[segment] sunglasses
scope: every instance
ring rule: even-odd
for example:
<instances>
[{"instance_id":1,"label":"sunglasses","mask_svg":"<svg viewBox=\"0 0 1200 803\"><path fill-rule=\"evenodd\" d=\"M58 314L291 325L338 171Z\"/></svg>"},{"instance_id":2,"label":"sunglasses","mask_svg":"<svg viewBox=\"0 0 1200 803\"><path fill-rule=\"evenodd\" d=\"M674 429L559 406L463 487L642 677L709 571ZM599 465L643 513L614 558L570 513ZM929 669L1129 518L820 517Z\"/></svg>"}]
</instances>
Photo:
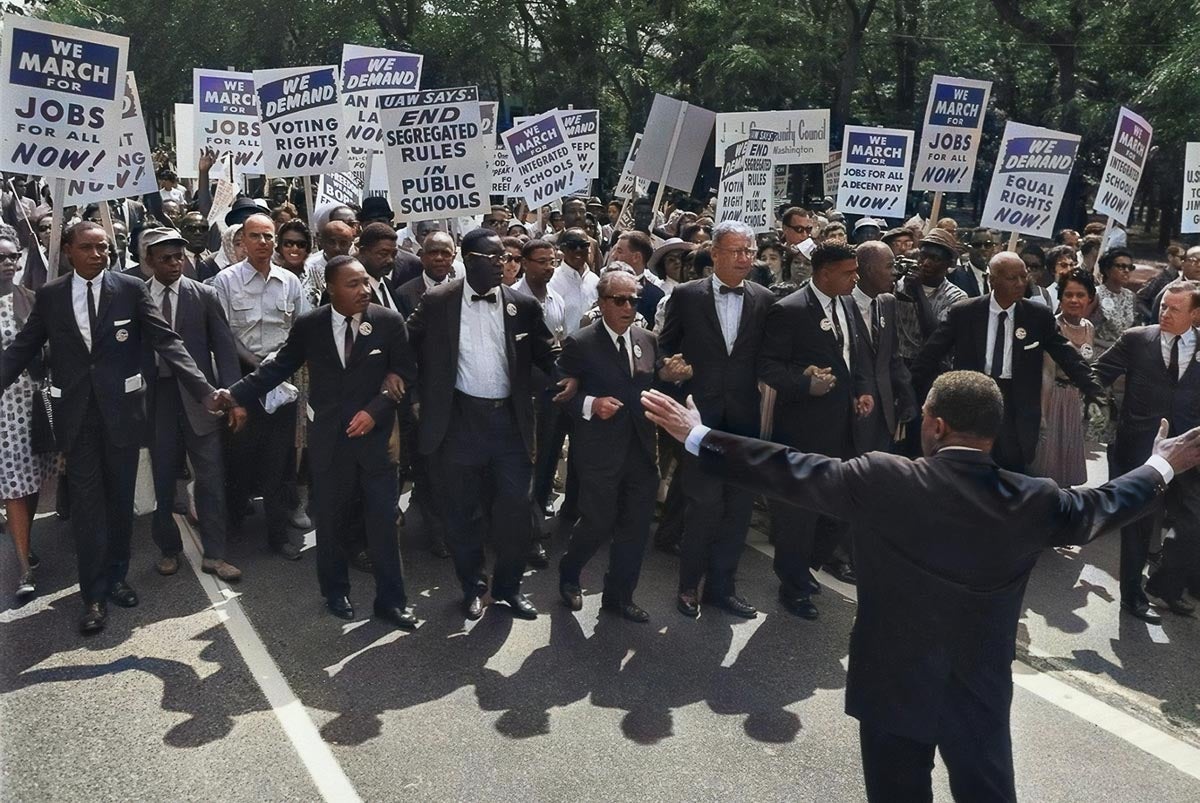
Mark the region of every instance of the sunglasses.
<instances>
[{"instance_id":1,"label":"sunglasses","mask_svg":"<svg viewBox=\"0 0 1200 803\"><path fill-rule=\"evenodd\" d=\"M571 242L565 242L561 244L561 248L565 250L585 250L590 246L585 242L573 241Z\"/></svg>"},{"instance_id":2,"label":"sunglasses","mask_svg":"<svg viewBox=\"0 0 1200 803\"><path fill-rule=\"evenodd\" d=\"M981 242L972 242L969 244L971 248L977 249L993 247L996 244L992 241L985 241Z\"/></svg>"},{"instance_id":3,"label":"sunglasses","mask_svg":"<svg viewBox=\"0 0 1200 803\"><path fill-rule=\"evenodd\" d=\"M293 247L298 248L308 248L308 243L303 240L284 239L280 243L281 248Z\"/></svg>"},{"instance_id":4,"label":"sunglasses","mask_svg":"<svg viewBox=\"0 0 1200 803\"><path fill-rule=\"evenodd\" d=\"M609 300L618 307L622 307L628 305L632 306L637 304L640 300L641 297L636 295L632 296L610 296L612 295L603 297Z\"/></svg>"}]
</instances>

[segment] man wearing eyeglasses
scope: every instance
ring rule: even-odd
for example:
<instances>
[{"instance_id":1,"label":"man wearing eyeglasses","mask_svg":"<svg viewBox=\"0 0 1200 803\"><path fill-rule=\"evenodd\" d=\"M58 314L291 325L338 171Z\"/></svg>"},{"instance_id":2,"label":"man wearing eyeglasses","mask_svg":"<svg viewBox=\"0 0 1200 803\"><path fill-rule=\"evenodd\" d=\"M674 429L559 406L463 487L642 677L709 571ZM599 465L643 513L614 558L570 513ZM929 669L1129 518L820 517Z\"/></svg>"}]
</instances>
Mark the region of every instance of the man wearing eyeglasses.
<instances>
[{"instance_id":1,"label":"man wearing eyeglasses","mask_svg":"<svg viewBox=\"0 0 1200 803\"><path fill-rule=\"evenodd\" d=\"M750 437L758 436L761 418L757 368L766 315L775 298L769 290L746 279L757 251L753 229L739 221L724 221L713 228L713 276L678 285L668 300L663 328L659 338L660 352L664 355L663 380L680 382L680 397L692 396L706 423ZM734 579L750 520L753 496L747 491L723 483L700 471L695 459L685 455L680 477L688 501L681 550L677 609L687 617L698 618L702 600L744 618L756 618L758 610L736 594ZM705 584L703 600L697 594L701 581Z\"/></svg>"},{"instance_id":2,"label":"man wearing eyeglasses","mask_svg":"<svg viewBox=\"0 0 1200 803\"><path fill-rule=\"evenodd\" d=\"M997 234L987 229L975 229L968 240L968 263L959 265L947 275L948 281L961 289L970 297L977 297L991 292L987 270L988 262L997 251Z\"/></svg>"},{"instance_id":3,"label":"man wearing eyeglasses","mask_svg":"<svg viewBox=\"0 0 1200 803\"><path fill-rule=\"evenodd\" d=\"M534 366L554 376L558 348L545 324L541 308L534 298L502 285L504 247L498 234L482 227L469 232L462 240L466 277L429 290L407 323L419 370L418 397L420 408L418 450L430 459L463 598L463 614L472 621L483 616L483 596L489 591L483 544L484 500L491 500L490 535L496 554L491 583L492 598L506 603L515 617L534 620L539 612L519 589L531 540L530 487L534 441L531 372ZM558 401L573 397L575 381L563 379Z\"/></svg>"},{"instance_id":4,"label":"man wearing eyeglasses","mask_svg":"<svg viewBox=\"0 0 1200 803\"><path fill-rule=\"evenodd\" d=\"M273 220L265 214L255 213L245 220L242 231L247 258L218 273L212 282L235 337L244 375L250 373L268 356L283 345L297 316L310 308L299 279L291 271L271 263L275 240ZM245 429L229 438L227 457L227 501L234 524L239 522L255 484L263 497L269 548L288 560L300 559L299 545L289 538L288 527L292 515L287 502L286 485L290 477L290 457L294 447L297 407L294 399L269 413L260 400L248 408L249 421Z\"/></svg>"}]
</instances>

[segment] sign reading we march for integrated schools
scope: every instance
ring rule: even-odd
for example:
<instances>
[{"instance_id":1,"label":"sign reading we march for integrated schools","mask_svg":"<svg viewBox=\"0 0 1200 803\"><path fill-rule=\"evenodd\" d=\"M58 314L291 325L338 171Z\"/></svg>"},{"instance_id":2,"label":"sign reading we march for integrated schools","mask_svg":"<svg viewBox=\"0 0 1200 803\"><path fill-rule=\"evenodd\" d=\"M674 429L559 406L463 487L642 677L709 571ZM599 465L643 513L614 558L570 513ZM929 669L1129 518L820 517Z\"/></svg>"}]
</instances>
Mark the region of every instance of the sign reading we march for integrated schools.
<instances>
[{"instance_id":1,"label":"sign reading we march for integrated schools","mask_svg":"<svg viewBox=\"0 0 1200 803\"><path fill-rule=\"evenodd\" d=\"M114 183L117 175L128 44L125 38L11 14L3 16L4 29L0 44L0 170L85 181Z\"/></svg>"},{"instance_id":2,"label":"sign reading we march for integrated schools","mask_svg":"<svg viewBox=\"0 0 1200 803\"><path fill-rule=\"evenodd\" d=\"M195 131L194 146L198 151L190 157L195 161L199 152L210 147L219 154L231 153L234 176L247 175L259 175L263 173L263 157L257 103L252 74L201 69L194 69L194 119Z\"/></svg>"},{"instance_id":3,"label":"sign reading we march for integrated schools","mask_svg":"<svg viewBox=\"0 0 1200 803\"><path fill-rule=\"evenodd\" d=\"M991 82L934 75L932 81L913 182L913 189L949 192L968 192L971 188L991 86Z\"/></svg>"},{"instance_id":4,"label":"sign reading we march for integrated schools","mask_svg":"<svg viewBox=\"0 0 1200 803\"><path fill-rule=\"evenodd\" d=\"M844 132L840 183L837 198L837 208L844 212L896 219L904 217L908 187L913 131L905 130L846 126Z\"/></svg>"},{"instance_id":5,"label":"sign reading we march for integrated schools","mask_svg":"<svg viewBox=\"0 0 1200 803\"><path fill-rule=\"evenodd\" d=\"M557 112L551 111L536 117L503 133L502 138L511 158L514 171L514 183L528 203L540 205L587 187L590 180L578 167L573 148L561 126Z\"/></svg>"},{"instance_id":6,"label":"sign reading we march for integrated schools","mask_svg":"<svg viewBox=\"0 0 1200 803\"><path fill-rule=\"evenodd\" d=\"M72 180L68 181L64 201L65 205L80 205L102 200L128 198L158 192L158 184L153 167L147 135L134 73L126 72L126 83L124 95L118 156L118 170L115 182L111 183Z\"/></svg>"},{"instance_id":7,"label":"sign reading we march for integrated schools","mask_svg":"<svg viewBox=\"0 0 1200 803\"><path fill-rule=\"evenodd\" d=\"M1053 234L1054 223L1073 167L1080 136L1013 122L1006 125L981 220L980 226L1050 238Z\"/></svg>"},{"instance_id":8,"label":"sign reading we march for integrated schools","mask_svg":"<svg viewBox=\"0 0 1200 803\"><path fill-rule=\"evenodd\" d=\"M261 133L265 172L273 176L299 176L343 172L347 164L347 149L340 145L339 129L342 123L342 109L339 102L337 69L334 65L254 71L253 78L262 128Z\"/></svg>"},{"instance_id":9,"label":"sign reading we march for integrated schools","mask_svg":"<svg viewBox=\"0 0 1200 803\"><path fill-rule=\"evenodd\" d=\"M1097 189L1094 208L1097 213L1108 215L1123 225L1127 225L1136 192L1149 152L1153 129L1145 119L1123 106L1119 114L1105 169Z\"/></svg>"},{"instance_id":10,"label":"sign reading we march for integrated schools","mask_svg":"<svg viewBox=\"0 0 1200 803\"><path fill-rule=\"evenodd\" d=\"M420 88L423 59L422 55L363 46L347 44L343 47L341 70L341 101L343 108L344 131L342 140L344 147L353 147L376 151L382 150L383 133L380 123L376 99L381 96L401 92L415 91Z\"/></svg>"}]
</instances>

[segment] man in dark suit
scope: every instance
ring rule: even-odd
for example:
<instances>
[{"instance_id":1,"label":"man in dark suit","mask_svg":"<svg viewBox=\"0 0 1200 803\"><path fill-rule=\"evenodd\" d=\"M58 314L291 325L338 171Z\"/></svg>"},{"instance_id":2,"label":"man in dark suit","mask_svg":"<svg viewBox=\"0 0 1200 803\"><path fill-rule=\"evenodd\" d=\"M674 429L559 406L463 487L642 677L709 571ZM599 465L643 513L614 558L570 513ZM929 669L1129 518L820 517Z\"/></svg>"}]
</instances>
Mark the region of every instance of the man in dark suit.
<instances>
[{"instance_id":1,"label":"man in dark suit","mask_svg":"<svg viewBox=\"0 0 1200 803\"><path fill-rule=\"evenodd\" d=\"M1049 354L1089 402L1103 393L1089 366L1058 330L1050 309L1023 297L1028 284L1028 270L1018 254L1004 251L994 256L988 266L992 293L955 304L919 353L913 367L914 385L925 388L936 374L943 357L951 354L955 369L979 371L994 377L1005 399L1004 424L995 442L993 457L1000 466L1021 473L1034 458L1040 428L1043 354Z\"/></svg>"},{"instance_id":2,"label":"man in dark suit","mask_svg":"<svg viewBox=\"0 0 1200 803\"><path fill-rule=\"evenodd\" d=\"M560 595L571 611L582 609L580 572L606 541L612 541L600 608L620 613L627 620L646 623L650 615L633 601L655 502L658 481L655 430L640 408L640 394L654 384L658 357L656 336L634 324L639 286L634 276L613 271L602 276L597 287L602 318L565 339L558 363L561 374L578 379L580 389L566 407L576 420L573 435L574 460L580 483L579 516L559 565Z\"/></svg>"},{"instance_id":3,"label":"man in dark suit","mask_svg":"<svg viewBox=\"0 0 1200 803\"><path fill-rule=\"evenodd\" d=\"M1152 450L1158 423L1164 419L1170 422L1170 434L1178 434L1200 424L1200 366L1196 366L1197 348L1196 311L1200 304L1200 294L1192 282L1179 281L1166 286L1160 306L1159 324L1128 329L1095 365L1101 385L1108 386L1125 376L1125 392L1115 438L1108 451L1110 476L1116 476L1145 461ZM1153 533L1161 525L1162 515L1148 515L1122 528L1120 570L1121 609L1138 618L1156 624L1162 619L1148 604L1147 591L1180 615L1189 615L1194 607L1183 598L1186 583L1200 574L1200 479L1195 472L1186 472L1173 483L1165 499L1165 507L1173 522L1174 537L1164 542L1163 561L1142 590L1142 578Z\"/></svg>"},{"instance_id":4,"label":"man in dark suit","mask_svg":"<svg viewBox=\"0 0 1200 803\"><path fill-rule=\"evenodd\" d=\"M143 338L163 358L192 398L213 404L213 390L179 338L154 306L145 282L103 269L108 261L108 239L101 225L85 221L72 226L63 237L63 248L73 271L38 288L33 310L21 331L0 360L0 391L11 385L48 342L50 346L51 390L56 440L67 459L67 477L70 484L71 520L85 612L79 623L84 634L102 631L107 617L106 598L125 608L138 605L137 593L125 582L129 559L139 439L144 431Z\"/></svg>"},{"instance_id":5,"label":"man in dark suit","mask_svg":"<svg viewBox=\"0 0 1200 803\"><path fill-rule=\"evenodd\" d=\"M931 775L936 748L946 765L954 798L963 801L1016 800L1009 721L1012 695L1011 665L1026 582L1040 554L1047 546L1081 544L1150 510L1174 476L1200 463L1200 429L1157 443L1147 464L1098 488L1060 489L1050 480L1025 476L999 468L989 455L1003 418L1001 394L993 380L977 373L954 371L938 377L926 401L921 427L924 458L914 461L876 451L846 462L708 429L693 405L688 408L653 390L642 398L649 415L696 454L703 469L717 478L850 522L858 559L858 608L850 640L845 712L858 719L867 795L870 801L932 800Z\"/></svg>"},{"instance_id":6,"label":"man in dark suit","mask_svg":"<svg viewBox=\"0 0 1200 803\"><path fill-rule=\"evenodd\" d=\"M691 281L676 287L667 303L665 322L659 338L660 353L666 356L663 368L670 378L684 379L678 391L694 396L703 417L710 425L748 436L758 435L761 417L757 365L766 314L775 297L763 286L745 280L756 254L754 232L738 221L725 221L714 228L712 253L715 272L708 278ZM756 617L757 610L736 594L734 579L752 513L752 494L700 472L694 460L685 457L680 470L687 501L681 555L677 608L688 617L700 616L698 590L701 580L705 580L705 600L746 619Z\"/></svg>"},{"instance_id":7,"label":"man in dark suit","mask_svg":"<svg viewBox=\"0 0 1200 803\"><path fill-rule=\"evenodd\" d=\"M406 319L412 315L426 291L446 282L453 271L456 250L454 240L448 233L436 231L428 234L423 242L420 259L422 266L421 274L396 287L395 294L398 309Z\"/></svg>"},{"instance_id":8,"label":"man in dark suit","mask_svg":"<svg viewBox=\"0 0 1200 803\"><path fill-rule=\"evenodd\" d=\"M610 260L624 262L634 269L639 289L639 300L636 312L652 326L658 306L665 293L655 282L656 277L646 271L646 267L655 250L649 236L640 231L627 231L619 235L610 253Z\"/></svg>"},{"instance_id":9,"label":"man in dark suit","mask_svg":"<svg viewBox=\"0 0 1200 803\"><path fill-rule=\"evenodd\" d=\"M529 495L533 450L532 365L552 374L559 349L543 320L541 306L532 297L501 286L503 258L507 255L498 235L487 229L475 229L462 238L466 281L456 280L426 292L408 325L419 368L419 407L418 450L430 460L463 598L465 616L473 621L483 615L482 597L488 589L483 546L483 501L488 498L484 484L493 482L491 532L496 555L491 588L492 598L506 602L516 617L534 620L538 611L519 589L531 540L533 519ZM573 395L574 380L564 380L563 401Z\"/></svg>"},{"instance_id":10,"label":"man in dark suit","mask_svg":"<svg viewBox=\"0 0 1200 803\"><path fill-rule=\"evenodd\" d=\"M870 413L874 407L860 335L854 324L857 309L848 297L858 276L854 248L838 241L820 245L811 252L812 276L809 285L774 304L767 314L758 367L761 381L776 391L772 440L804 451L847 459L862 453L855 443L855 420ZM804 618L815 619L818 613L810 598L815 583L809 568L827 561L840 563L840 580L854 581L847 554L838 562L831 557L834 548L826 548L823 555L816 555L818 527L830 532L835 540L841 528L810 511L778 501L771 501L771 513L775 547L774 568L780 582L780 599L789 611Z\"/></svg>"},{"instance_id":11,"label":"man in dark suit","mask_svg":"<svg viewBox=\"0 0 1200 803\"><path fill-rule=\"evenodd\" d=\"M859 281L851 294L858 312L855 323L861 324L859 341L864 349L874 402L873 410L867 416L855 419L856 441L864 451L890 451L894 449L901 425L916 418L918 410L909 372L900 355L896 323L896 299L893 293L893 256L883 243L873 241L857 246L855 254L858 266Z\"/></svg>"},{"instance_id":12,"label":"man in dark suit","mask_svg":"<svg viewBox=\"0 0 1200 803\"><path fill-rule=\"evenodd\" d=\"M395 419L395 406L416 377L403 320L398 313L370 303L371 289L365 269L354 257L336 256L325 265L325 280L331 303L299 316L278 353L221 395L246 406L308 364L310 380L309 406L313 409L308 444L317 514L316 531L319 586L330 612L341 619L353 619L354 610L349 598L348 560L340 530L352 517L351 503L362 503L368 554L372 562L376 587L373 614L405 630L416 629L416 619L408 609L395 528L395 510L398 494L397 474L388 456L388 442Z\"/></svg>"},{"instance_id":13,"label":"man in dark suit","mask_svg":"<svg viewBox=\"0 0 1200 803\"><path fill-rule=\"evenodd\" d=\"M368 280L371 292L371 302L400 312L398 300L394 298L399 285L393 285L391 275L397 250L397 234L391 226L378 222L366 224L359 236L356 256L368 274Z\"/></svg>"},{"instance_id":14,"label":"man in dark suit","mask_svg":"<svg viewBox=\"0 0 1200 803\"><path fill-rule=\"evenodd\" d=\"M186 393L169 365L146 346L142 374L149 378L146 399L151 425L151 452L156 503L151 534L162 555L155 568L161 575L173 575L178 570L182 541L173 513L179 465L185 450L194 470L197 508L204 513L198 525L203 547L202 571L231 582L241 578L240 570L225 561L227 519L224 462L219 421ZM148 283L151 299L171 328L179 334L185 347L210 384L225 388L241 376L235 340L213 289L182 275L186 241L175 229L155 228L143 232L142 264L153 273ZM236 430L244 424L248 411L237 407L229 412L230 427Z\"/></svg>"},{"instance_id":15,"label":"man in dark suit","mask_svg":"<svg viewBox=\"0 0 1200 803\"><path fill-rule=\"evenodd\" d=\"M997 252L998 246L995 232L981 228L972 232L968 241L967 262L961 262L946 275L947 280L964 291L971 298L987 295L991 289L988 268L990 261Z\"/></svg>"}]
</instances>

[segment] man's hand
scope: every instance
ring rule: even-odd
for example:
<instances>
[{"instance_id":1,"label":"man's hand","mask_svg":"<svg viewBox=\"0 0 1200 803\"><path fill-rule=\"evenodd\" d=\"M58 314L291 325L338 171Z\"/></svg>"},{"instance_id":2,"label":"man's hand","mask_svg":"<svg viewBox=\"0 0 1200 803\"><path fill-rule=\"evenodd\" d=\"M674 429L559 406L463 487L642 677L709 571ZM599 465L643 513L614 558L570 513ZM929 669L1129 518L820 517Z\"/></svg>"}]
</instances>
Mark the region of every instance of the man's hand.
<instances>
[{"instance_id":1,"label":"man's hand","mask_svg":"<svg viewBox=\"0 0 1200 803\"><path fill-rule=\"evenodd\" d=\"M248 411L243 407L239 406L235 406L228 411L228 425L231 432L236 433L240 431L245 425L248 419Z\"/></svg>"},{"instance_id":2,"label":"man's hand","mask_svg":"<svg viewBox=\"0 0 1200 803\"><path fill-rule=\"evenodd\" d=\"M686 441L688 435L695 426L701 424L701 417L690 394L687 399L687 408L670 397L657 390L648 390L641 394L642 403L648 418L655 424L661 427L681 443Z\"/></svg>"},{"instance_id":3,"label":"man's hand","mask_svg":"<svg viewBox=\"0 0 1200 803\"><path fill-rule=\"evenodd\" d=\"M203 404L206 410L215 415L219 415L224 411L229 410L237 406L236 401L231 394L228 389L218 389L204 399Z\"/></svg>"},{"instance_id":4,"label":"man's hand","mask_svg":"<svg viewBox=\"0 0 1200 803\"><path fill-rule=\"evenodd\" d=\"M665 359L658 373L659 379L666 382L682 382L690 380L693 376L693 370L681 354L674 354Z\"/></svg>"},{"instance_id":5,"label":"man's hand","mask_svg":"<svg viewBox=\"0 0 1200 803\"><path fill-rule=\"evenodd\" d=\"M368 412L361 410L355 414L346 430L347 437L356 438L364 436L373 430L375 424L374 420Z\"/></svg>"},{"instance_id":6,"label":"man's hand","mask_svg":"<svg viewBox=\"0 0 1200 803\"><path fill-rule=\"evenodd\" d=\"M831 368L822 368L810 365L805 369L804 374L810 377L810 386L809 391L810 395L818 397L826 395L832 389L836 383L836 379L833 374Z\"/></svg>"},{"instance_id":7,"label":"man's hand","mask_svg":"<svg viewBox=\"0 0 1200 803\"><path fill-rule=\"evenodd\" d=\"M406 392L406 387L402 377L394 373L389 372L385 377L381 389L381 394L388 398L394 403L398 403L404 396Z\"/></svg>"},{"instance_id":8,"label":"man's hand","mask_svg":"<svg viewBox=\"0 0 1200 803\"><path fill-rule=\"evenodd\" d=\"M1200 463L1200 427L1194 428L1174 438L1166 438L1169 428L1169 422L1163 418L1153 446L1153 454L1158 455L1167 460L1176 474L1189 470Z\"/></svg>"},{"instance_id":9,"label":"man's hand","mask_svg":"<svg viewBox=\"0 0 1200 803\"><path fill-rule=\"evenodd\" d=\"M602 420L607 420L614 416L624 405L616 398L607 396L594 399L592 405L592 415Z\"/></svg>"},{"instance_id":10,"label":"man's hand","mask_svg":"<svg viewBox=\"0 0 1200 803\"><path fill-rule=\"evenodd\" d=\"M208 173L217 160L217 155L214 149L207 147L201 150L198 163L198 173L203 174Z\"/></svg>"},{"instance_id":11,"label":"man's hand","mask_svg":"<svg viewBox=\"0 0 1200 803\"><path fill-rule=\"evenodd\" d=\"M863 394L858 397L855 403L856 414L862 419L870 415L874 408L874 400L872 395L868 394Z\"/></svg>"},{"instance_id":12,"label":"man's hand","mask_svg":"<svg viewBox=\"0 0 1200 803\"><path fill-rule=\"evenodd\" d=\"M563 389L553 397L552 401L556 403L564 403L569 401L576 395L578 388L578 378L572 377L567 377L560 380L556 385Z\"/></svg>"}]
</instances>

